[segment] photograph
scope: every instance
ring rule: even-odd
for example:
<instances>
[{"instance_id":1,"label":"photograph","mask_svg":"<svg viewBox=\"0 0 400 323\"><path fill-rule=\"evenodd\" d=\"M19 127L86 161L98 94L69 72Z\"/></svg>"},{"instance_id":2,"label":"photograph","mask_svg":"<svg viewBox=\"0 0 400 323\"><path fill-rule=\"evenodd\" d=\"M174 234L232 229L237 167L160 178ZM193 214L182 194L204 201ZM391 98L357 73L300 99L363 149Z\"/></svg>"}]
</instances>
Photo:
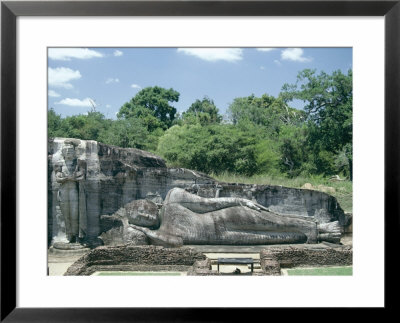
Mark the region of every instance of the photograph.
<instances>
[{"instance_id":1,"label":"photograph","mask_svg":"<svg viewBox=\"0 0 400 323\"><path fill-rule=\"evenodd\" d=\"M263 317L276 310L329 309L377 309L381 320L383 311L398 308L392 292L397 280L395 258L399 225L400 15L400 0L231 1L219 0L35 1L3 0L0 7L1 25L1 241L0 322L200 322L233 322L242 317Z\"/></svg>"},{"instance_id":2,"label":"photograph","mask_svg":"<svg viewBox=\"0 0 400 323\"><path fill-rule=\"evenodd\" d=\"M47 47L47 203L47 275L55 276L353 276L353 51L352 47Z\"/></svg>"}]
</instances>

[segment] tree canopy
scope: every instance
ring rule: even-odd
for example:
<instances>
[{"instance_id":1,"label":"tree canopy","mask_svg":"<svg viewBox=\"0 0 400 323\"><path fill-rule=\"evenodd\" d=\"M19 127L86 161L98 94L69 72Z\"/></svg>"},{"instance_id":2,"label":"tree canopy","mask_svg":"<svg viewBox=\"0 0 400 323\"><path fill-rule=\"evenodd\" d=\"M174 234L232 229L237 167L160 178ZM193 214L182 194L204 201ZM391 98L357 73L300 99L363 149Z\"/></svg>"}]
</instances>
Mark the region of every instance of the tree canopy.
<instances>
[{"instance_id":1,"label":"tree canopy","mask_svg":"<svg viewBox=\"0 0 400 323\"><path fill-rule=\"evenodd\" d=\"M95 140L122 147L132 147L150 151L163 157L170 166L189 168L211 174L217 174L225 172L247 175L266 174L294 177L301 175L319 175L328 176L338 174L352 178L352 70L345 74L337 70L330 74L307 69L300 72L294 84L285 84L277 97L265 94L258 97L253 94L246 97L235 97L227 110L228 122L222 122L222 116L213 100L206 96L193 102L180 117L172 103L178 102L180 94L176 90L162 88L157 86L144 88L120 108L117 120L107 119L102 113L92 110L87 113L63 118L52 109L48 110L48 137L70 137ZM303 109L296 109L290 105L295 101L303 103Z\"/></svg>"},{"instance_id":2,"label":"tree canopy","mask_svg":"<svg viewBox=\"0 0 400 323\"><path fill-rule=\"evenodd\" d=\"M143 120L148 128L149 132L158 128L162 128L165 130L171 126L175 118L176 108L170 105L170 102L178 102L180 94L171 88L167 89L157 86L152 87L147 87L138 92L131 100L123 105L117 115L117 117L126 119L133 118L138 118Z\"/></svg>"},{"instance_id":3,"label":"tree canopy","mask_svg":"<svg viewBox=\"0 0 400 323\"><path fill-rule=\"evenodd\" d=\"M248 175L253 175L256 171L255 142L254 138L250 137L245 132L239 131L232 125L209 125L203 126L197 124L195 125L185 125L181 126L177 125L169 129L160 140L157 151L169 161L171 165L193 169L207 173L235 172Z\"/></svg>"},{"instance_id":4,"label":"tree canopy","mask_svg":"<svg viewBox=\"0 0 400 323\"><path fill-rule=\"evenodd\" d=\"M308 122L308 143L309 147L314 153L313 158L318 170L323 173L331 173L335 171L335 162L332 162L333 155L338 155L345 156L349 165L348 174L351 178L352 164L352 69L346 75L339 71L335 71L330 75L324 72L317 74L315 70L306 69L298 74L297 82L291 85L285 84L282 89L282 95L287 102L296 99L302 100L305 103L304 108Z\"/></svg>"},{"instance_id":5,"label":"tree canopy","mask_svg":"<svg viewBox=\"0 0 400 323\"><path fill-rule=\"evenodd\" d=\"M260 97L257 97L253 94L247 97L235 98L230 106L229 105L228 111L231 121L235 124L246 120L252 123L266 127L272 132L278 132L281 125L286 124L298 124L304 120L305 116L304 111L294 109L288 106L286 102L280 97L276 98L270 95L264 94Z\"/></svg>"},{"instance_id":6,"label":"tree canopy","mask_svg":"<svg viewBox=\"0 0 400 323\"><path fill-rule=\"evenodd\" d=\"M199 123L203 125L215 123L220 123L223 117L219 113L218 109L215 104L213 100L205 96L202 100L197 99L188 109L187 111L182 114L182 118L185 122L191 124L195 123Z\"/></svg>"}]
</instances>

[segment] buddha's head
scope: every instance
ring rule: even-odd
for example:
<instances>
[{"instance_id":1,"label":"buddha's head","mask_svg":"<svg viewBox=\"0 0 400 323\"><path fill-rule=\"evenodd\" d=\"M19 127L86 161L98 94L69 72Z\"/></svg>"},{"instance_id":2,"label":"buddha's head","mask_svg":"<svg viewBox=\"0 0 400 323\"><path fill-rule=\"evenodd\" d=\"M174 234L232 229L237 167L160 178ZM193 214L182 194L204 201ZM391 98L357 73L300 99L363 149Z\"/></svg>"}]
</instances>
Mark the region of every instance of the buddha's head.
<instances>
[{"instance_id":1,"label":"buddha's head","mask_svg":"<svg viewBox=\"0 0 400 323\"><path fill-rule=\"evenodd\" d=\"M128 219L128 223L139 226L146 227L154 229L159 227L160 223L159 214L157 205L153 202L148 200L137 200L125 205L126 212Z\"/></svg>"},{"instance_id":2,"label":"buddha's head","mask_svg":"<svg viewBox=\"0 0 400 323\"><path fill-rule=\"evenodd\" d=\"M77 156L77 150L80 148L78 148L81 143L81 140L77 139L66 139L64 142L62 149L62 154L65 160L72 160L76 158Z\"/></svg>"},{"instance_id":3,"label":"buddha's head","mask_svg":"<svg viewBox=\"0 0 400 323\"><path fill-rule=\"evenodd\" d=\"M76 158L76 154L74 145L70 144L64 144L63 148L62 149L62 154L65 160L72 160Z\"/></svg>"}]
</instances>

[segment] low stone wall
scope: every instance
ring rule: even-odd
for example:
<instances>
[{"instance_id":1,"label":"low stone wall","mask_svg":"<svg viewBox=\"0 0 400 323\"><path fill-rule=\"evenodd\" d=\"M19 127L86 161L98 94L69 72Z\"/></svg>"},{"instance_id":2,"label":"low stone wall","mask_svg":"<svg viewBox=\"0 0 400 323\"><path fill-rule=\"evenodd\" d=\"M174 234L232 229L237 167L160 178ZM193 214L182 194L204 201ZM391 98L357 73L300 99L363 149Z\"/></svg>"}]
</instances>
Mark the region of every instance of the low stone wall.
<instances>
[{"instance_id":1,"label":"low stone wall","mask_svg":"<svg viewBox=\"0 0 400 323\"><path fill-rule=\"evenodd\" d=\"M211 260L208 258L204 259L206 260L199 260L194 263L192 267L191 266L186 275L191 276L215 276L220 275L220 273L214 270L212 270Z\"/></svg>"},{"instance_id":2,"label":"low stone wall","mask_svg":"<svg viewBox=\"0 0 400 323\"><path fill-rule=\"evenodd\" d=\"M139 267L142 270L156 270L154 271L164 270L168 271L172 270L185 271L198 260L204 260L207 258L203 254L190 248L167 248L156 246L140 246L124 245L126 246L104 247L98 247L79 259L72 265L68 269L64 276L90 275L97 271L137 271Z\"/></svg>"},{"instance_id":3,"label":"low stone wall","mask_svg":"<svg viewBox=\"0 0 400 323\"><path fill-rule=\"evenodd\" d=\"M352 265L352 257L353 259L352 247L348 246L343 246L332 248L305 246L291 246L287 247L273 247L260 251L260 262L263 272L268 275L280 275L280 268L301 267L311 266L315 267L322 266L345 266Z\"/></svg>"},{"instance_id":4,"label":"low stone wall","mask_svg":"<svg viewBox=\"0 0 400 323\"><path fill-rule=\"evenodd\" d=\"M262 259L260 253L260 265L265 275L278 276L281 274L280 267L281 269L280 262L271 255L262 255L263 257Z\"/></svg>"}]
</instances>

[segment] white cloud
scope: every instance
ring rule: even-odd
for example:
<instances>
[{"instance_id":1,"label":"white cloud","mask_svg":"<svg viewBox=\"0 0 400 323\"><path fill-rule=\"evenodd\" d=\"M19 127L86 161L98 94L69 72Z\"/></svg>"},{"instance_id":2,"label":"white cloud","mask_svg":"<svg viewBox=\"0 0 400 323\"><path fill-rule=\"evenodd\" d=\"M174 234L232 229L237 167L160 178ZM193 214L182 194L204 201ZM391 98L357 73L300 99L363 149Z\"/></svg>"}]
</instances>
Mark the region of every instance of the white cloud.
<instances>
[{"instance_id":1,"label":"white cloud","mask_svg":"<svg viewBox=\"0 0 400 323\"><path fill-rule=\"evenodd\" d=\"M59 68L48 68L48 82L49 86L62 88L69 89L73 88L73 85L68 82L79 79L82 77L79 71L80 70L75 70L75 71L69 68L61 67L57 67Z\"/></svg>"},{"instance_id":2,"label":"white cloud","mask_svg":"<svg viewBox=\"0 0 400 323\"><path fill-rule=\"evenodd\" d=\"M117 56L122 56L123 54L123 52L119 50L115 50L113 54L114 56L119 57Z\"/></svg>"},{"instance_id":3,"label":"white cloud","mask_svg":"<svg viewBox=\"0 0 400 323\"><path fill-rule=\"evenodd\" d=\"M265 67L264 66L260 66L261 71L262 70L265 70Z\"/></svg>"},{"instance_id":4,"label":"white cloud","mask_svg":"<svg viewBox=\"0 0 400 323\"><path fill-rule=\"evenodd\" d=\"M256 48L257 51L265 52L269 52L277 49L275 48Z\"/></svg>"},{"instance_id":5,"label":"white cloud","mask_svg":"<svg viewBox=\"0 0 400 323\"><path fill-rule=\"evenodd\" d=\"M48 96L51 97L61 97L59 96L61 95L56 92L52 90L49 90L48 92Z\"/></svg>"},{"instance_id":6,"label":"white cloud","mask_svg":"<svg viewBox=\"0 0 400 323\"><path fill-rule=\"evenodd\" d=\"M110 104L106 104L106 108L111 108L112 106Z\"/></svg>"},{"instance_id":7,"label":"white cloud","mask_svg":"<svg viewBox=\"0 0 400 323\"><path fill-rule=\"evenodd\" d=\"M274 63L279 66L283 65L282 64L279 60L274 60Z\"/></svg>"},{"instance_id":8,"label":"white cloud","mask_svg":"<svg viewBox=\"0 0 400 323\"><path fill-rule=\"evenodd\" d=\"M302 62L307 62L311 61L311 58L303 56L304 52L303 49L299 48L288 48L281 51L281 59L284 60L288 60Z\"/></svg>"},{"instance_id":9,"label":"white cloud","mask_svg":"<svg viewBox=\"0 0 400 323\"><path fill-rule=\"evenodd\" d=\"M107 84L114 83L119 83L119 79L117 78L108 78L105 83Z\"/></svg>"},{"instance_id":10,"label":"white cloud","mask_svg":"<svg viewBox=\"0 0 400 323\"><path fill-rule=\"evenodd\" d=\"M48 56L50 59L57 60L68 61L72 59L70 58L81 59L89 59L97 57L101 57L105 56L101 53L97 51L86 48L49 48L48 52Z\"/></svg>"},{"instance_id":11,"label":"white cloud","mask_svg":"<svg viewBox=\"0 0 400 323\"><path fill-rule=\"evenodd\" d=\"M86 98L82 100L74 98L72 99L70 98L66 98L54 104L63 105L74 107L93 107L93 105L96 106L95 102L91 99L90 98Z\"/></svg>"},{"instance_id":12,"label":"white cloud","mask_svg":"<svg viewBox=\"0 0 400 323\"><path fill-rule=\"evenodd\" d=\"M194 56L207 61L213 62L221 60L231 62L240 61L243 57L243 50L239 48L178 48L177 51L185 54Z\"/></svg>"},{"instance_id":13,"label":"white cloud","mask_svg":"<svg viewBox=\"0 0 400 323\"><path fill-rule=\"evenodd\" d=\"M142 87L136 84L132 84L131 87L132 88L137 89L141 89Z\"/></svg>"}]
</instances>

